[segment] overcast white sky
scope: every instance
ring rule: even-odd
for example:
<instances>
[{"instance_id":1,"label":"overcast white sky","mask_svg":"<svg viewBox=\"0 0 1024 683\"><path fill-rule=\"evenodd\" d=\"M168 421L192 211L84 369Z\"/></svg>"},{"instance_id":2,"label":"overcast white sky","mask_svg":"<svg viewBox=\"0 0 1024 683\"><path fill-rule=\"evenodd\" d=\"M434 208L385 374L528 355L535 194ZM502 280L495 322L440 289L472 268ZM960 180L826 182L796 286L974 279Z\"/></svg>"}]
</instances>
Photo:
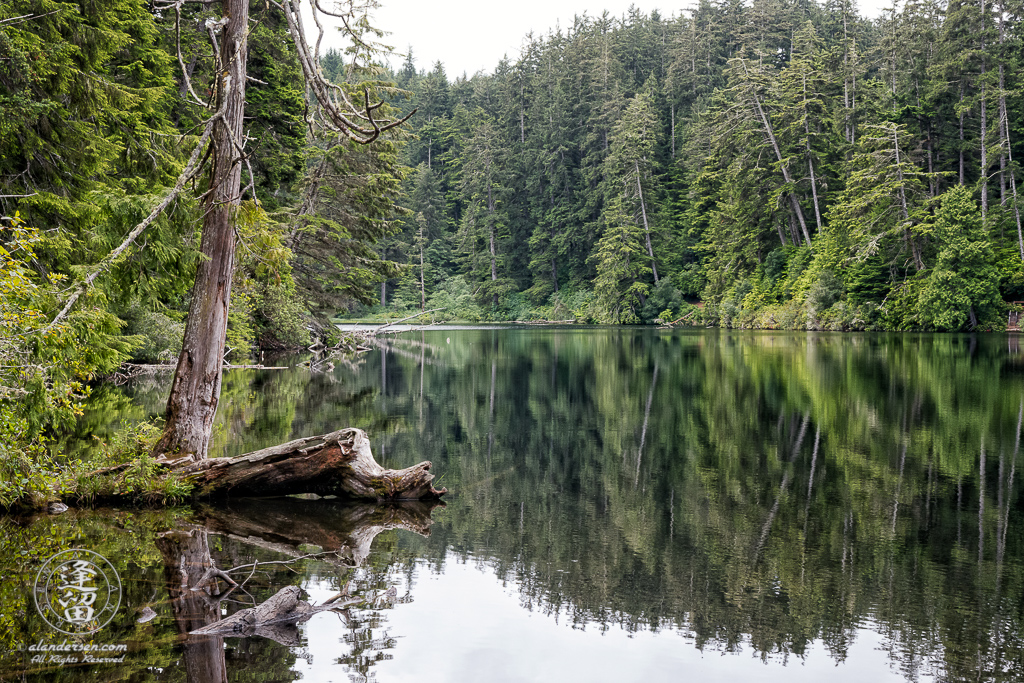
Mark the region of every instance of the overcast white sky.
<instances>
[{"instance_id":1,"label":"overcast white sky","mask_svg":"<svg viewBox=\"0 0 1024 683\"><path fill-rule=\"evenodd\" d=\"M613 16L622 16L633 3L646 13L657 8L664 17L669 17L694 4L691 0L676 0L669 5L662 0L519 0L511 2L496 0L381 0L381 6L374 14L374 25L392 33L387 39L403 54L411 43L417 68L429 70L437 60L444 64L450 80L465 73L470 76L479 71L491 73L503 55L515 60L526 35L532 30L535 35L542 36L559 24L564 28L571 25L574 15L586 13L594 17L607 9ZM888 0L860 0L861 13L871 17L877 16L881 7L888 5ZM392 57L392 65L397 68L404 60L400 57Z\"/></svg>"}]
</instances>

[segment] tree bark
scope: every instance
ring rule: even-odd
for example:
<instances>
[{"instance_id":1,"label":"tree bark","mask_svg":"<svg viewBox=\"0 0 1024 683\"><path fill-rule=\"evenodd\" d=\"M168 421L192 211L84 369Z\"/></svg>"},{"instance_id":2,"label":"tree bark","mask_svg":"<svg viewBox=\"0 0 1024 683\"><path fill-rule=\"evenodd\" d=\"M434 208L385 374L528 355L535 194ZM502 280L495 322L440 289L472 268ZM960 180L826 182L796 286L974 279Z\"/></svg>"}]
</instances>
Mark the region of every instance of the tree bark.
<instances>
[{"instance_id":1,"label":"tree bark","mask_svg":"<svg viewBox=\"0 0 1024 683\"><path fill-rule=\"evenodd\" d=\"M987 151L987 108L986 77L987 61L985 57L986 44L985 35L987 28L987 21L984 0L981 1L981 19L982 23L981 32L982 39L981 44L981 70L980 79L981 83L980 140L981 186L981 199L982 225L987 226L988 202L988 171L989 167Z\"/></svg>"},{"instance_id":2,"label":"tree bark","mask_svg":"<svg viewBox=\"0 0 1024 683\"><path fill-rule=\"evenodd\" d=\"M491 183L491 175L490 160L488 159L487 177L488 209L489 243L490 265L490 271L492 283L497 281L496 259L495 218L495 206ZM493 300L493 306L496 308L498 304L498 295L495 291L492 296Z\"/></svg>"},{"instance_id":3,"label":"tree bark","mask_svg":"<svg viewBox=\"0 0 1024 683\"><path fill-rule=\"evenodd\" d=\"M421 311L425 311L425 283L424 260L423 235L423 225L421 221L419 228L419 245L420 267L421 310Z\"/></svg>"},{"instance_id":4,"label":"tree bark","mask_svg":"<svg viewBox=\"0 0 1024 683\"><path fill-rule=\"evenodd\" d=\"M200 459L206 459L220 392L235 248L235 219L240 200L241 152L235 144L242 139L246 75L248 15L248 0L223 0L227 21L222 34L219 61L224 71L219 84L218 105L225 110L213 133L211 185L207 195L201 245L202 254L196 276L183 344L168 400L164 433L154 448L154 453L189 453Z\"/></svg>"},{"instance_id":5,"label":"tree bark","mask_svg":"<svg viewBox=\"0 0 1024 683\"><path fill-rule=\"evenodd\" d=\"M959 125L958 169L958 179L961 186L965 184L965 177L964 130L964 112L962 107L964 99L964 90L962 78L959 85L959 100L960 104Z\"/></svg>"},{"instance_id":6,"label":"tree bark","mask_svg":"<svg viewBox=\"0 0 1024 683\"><path fill-rule=\"evenodd\" d=\"M1000 124L999 128L1003 137L1001 141L1003 152L1001 160L1005 159L1008 166L1011 195L1013 202L1014 214L1016 222L1019 250L1022 262L1024 262L1024 233L1018 204L1015 172L1012 161L1012 149L1010 139L1009 126L1006 102L1006 92L1003 66L1000 62L999 71L999 110ZM1006 14L1005 2L1000 9L999 39L1001 47L1005 41L1005 33L1004 18ZM1001 176L1001 183L1005 183L1005 176ZM1001 189L1005 195L1005 189ZM1005 196L1001 198L1005 202Z\"/></svg>"},{"instance_id":7,"label":"tree bark","mask_svg":"<svg viewBox=\"0 0 1024 683\"><path fill-rule=\"evenodd\" d=\"M202 498L233 496L260 496L310 493L373 501L438 500L448 489L437 490L432 485L431 463L427 461L401 470L383 469L374 459L367 436L361 429L348 428L320 436L308 437L233 458L221 458L171 463L172 471L193 484L195 495Z\"/></svg>"},{"instance_id":8,"label":"tree bark","mask_svg":"<svg viewBox=\"0 0 1024 683\"><path fill-rule=\"evenodd\" d=\"M809 124L809 115L807 109L807 93L806 74L803 75L803 110L804 124L806 136L806 150L809 167L810 179L816 221L817 233L820 234L823 228L814 167Z\"/></svg>"}]
</instances>

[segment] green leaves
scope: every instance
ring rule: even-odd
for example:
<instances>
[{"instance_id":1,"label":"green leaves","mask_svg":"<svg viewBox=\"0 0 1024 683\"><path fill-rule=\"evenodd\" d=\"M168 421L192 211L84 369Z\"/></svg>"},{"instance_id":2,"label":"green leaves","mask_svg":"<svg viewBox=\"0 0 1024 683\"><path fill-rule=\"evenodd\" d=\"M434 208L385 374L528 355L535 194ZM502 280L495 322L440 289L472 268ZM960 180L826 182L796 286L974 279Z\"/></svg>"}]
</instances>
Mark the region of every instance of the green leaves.
<instances>
[{"instance_id":1,"label":"green leaves","mask_svg":"<svg viewBox=\"0 0 1024 683\"><path fill-rule=\"evenodd\" d=\"M953 331L1000 328L1005 307L998 290L998 271L994 264L994 256L982 226L980 212L967 188L958 185L940 197L941 205L936 214L934 229L939 245L936 265L929 275L920 297L920 314L925 325L938 330Z\"/></svg>"}]
</instances>

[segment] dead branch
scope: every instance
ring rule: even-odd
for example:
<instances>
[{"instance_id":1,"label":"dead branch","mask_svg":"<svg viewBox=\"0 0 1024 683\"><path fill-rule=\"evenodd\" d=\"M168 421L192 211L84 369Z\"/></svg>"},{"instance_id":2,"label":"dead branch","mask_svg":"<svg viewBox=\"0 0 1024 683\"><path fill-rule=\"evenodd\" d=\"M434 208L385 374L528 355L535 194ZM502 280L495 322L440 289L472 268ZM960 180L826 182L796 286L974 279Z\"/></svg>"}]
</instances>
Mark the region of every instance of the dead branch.
<instances>
[{"instance_id":1,"label":"dead branch","mask_svg":"<svg viewBox=\"0 0 1024 683\"><path fill-rule=\"evenodd\" d=\"M307 40L298 1L283 0L273 3L284 12L308 88L312 91L318 114L326 118L327 128L344 135L357 144L369 144L378 138L381 133L399 126L410 119L416 110L398 120L383 119L375 120L372 113L384 103L370 104L368 90L364 87L365 103L358 107L348 96L343 87L328 82L321 72L317 54L311 51ZM369 125L362 125L353 119L365 121ZM318 7L313 6L314 16Z\"/></svg>"},{"instance_id":2,"label":"dead branch","mask_svg":"<svg viewBox=\"0 0 1024 683\"><path fill-rule=\"evenodd\" d=\"M446 310L443 308L438 308L425 311L394 321L390 322L378 327L373 331L373 335L378 335L385 329L391 326L431 313Z\"/></svg>"}]
</instances>

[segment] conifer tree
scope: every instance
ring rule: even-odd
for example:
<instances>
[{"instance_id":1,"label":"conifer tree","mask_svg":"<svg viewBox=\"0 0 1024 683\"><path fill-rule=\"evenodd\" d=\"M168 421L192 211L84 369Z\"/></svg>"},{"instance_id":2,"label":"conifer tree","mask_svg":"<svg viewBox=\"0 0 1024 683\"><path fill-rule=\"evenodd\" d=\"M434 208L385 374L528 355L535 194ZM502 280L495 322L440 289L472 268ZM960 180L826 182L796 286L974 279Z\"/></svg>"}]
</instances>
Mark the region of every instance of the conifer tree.
<instances>
[{"instance_id":1,"label":"conifer tree","mask_svg":"<svg viewBox=\"0 0 1024 683\"><path fill-rule=\"evenodd\" d=\"M494 121L481 109L474 115L475 123L472 136L467 142L462 165L461 191L466 203L466 210L462 218L461 239L466 246L469 275L478 283L479 298L490 303L496 310L501 295L511 288L503 265L506 257L500 244L507 231L507 218L500 204L504 191L502 167L506 157Z\"/></svg>"},{"instance_id":2,"label":"conifer tree","mask_svg":"<svg viewBox=\"0 0 1024 683\"><path fill-rule=\"evenodd\" d=\"M615 211L625 211L642 232L649 265L656 284L659 279L652 241L653 223L656 212L655 206L658 190L654 176L655 164L654 154L661 127L654 107L652 91L658 86L653 76L645 84L644 89L628 101L622 116L613 129L610 153L605 163L608 201L609 206L615 197L621 202ZM606 225L615 221L605 220Z\"/></svg>"},{"instance_id":3,"label":"conifer tree","mask_svg":"<svg viewBox=\"0 0 1024 683\"><path fill-rule=\"evenodd\" d=\"M973 330L980 325L989 328L999 324L1004 308L998 289L998 271L993 263L994 256L983 227L982 216L968 188L957 186L943 194L934 222L934 233L939 245L937 260L921 293L920 308L922 320L928 328L944 331Z\"/></svg>"},{"instance_id":4,"label":"conifer tree","mask_svg":"<svg viewBox=\"0 0 1024 683\"><path fill-rule=\"evenodd\" d=\"M605 213L605 229L592 258L596 263L597 276L594 282L597 317L601 322L631 324L640 322L640 311L651 286L646 281L651 272L644 244L644 232L626 211L622 196L613 196Z\"/></svg>"}]
</instances>

